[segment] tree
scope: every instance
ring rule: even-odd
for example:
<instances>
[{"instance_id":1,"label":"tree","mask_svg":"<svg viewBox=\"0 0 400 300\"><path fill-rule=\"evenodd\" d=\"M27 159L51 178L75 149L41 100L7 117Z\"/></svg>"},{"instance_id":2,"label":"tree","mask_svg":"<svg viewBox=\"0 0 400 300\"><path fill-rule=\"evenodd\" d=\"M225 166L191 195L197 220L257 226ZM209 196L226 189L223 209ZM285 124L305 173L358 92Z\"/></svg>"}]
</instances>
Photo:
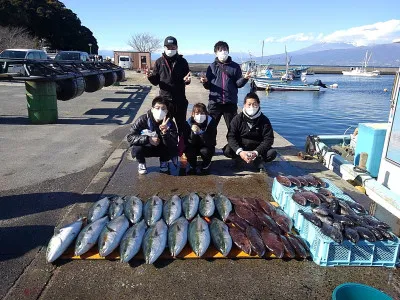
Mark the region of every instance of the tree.
<instances>
[{"instance_id":1,"label":"tree","mask_svg":"<svg viewBox=\"0 0 400 300\"><path fill-rule=\"evenodd\" d=\"M5 49L16 48L29 48L27 49L37 48L39 43L38 39L29 34L28 29L21 27L9 27L11 26L4 27L0 26L0 52Z\"/></svg>"},{"instance_id":2,"label":"tree","mask_svg":"<svg viewBox=\"0 0 400 300\"><path fill-rule=\"evenodd\" d=\"M161 47L161 39L158 38L154 36L149 33L137 33L139 34L132 35L131 39L128 41L128 45L132 47L135 50L139 52L148 52L152 53L160 49Z\"/></svg>"}]
</instances>

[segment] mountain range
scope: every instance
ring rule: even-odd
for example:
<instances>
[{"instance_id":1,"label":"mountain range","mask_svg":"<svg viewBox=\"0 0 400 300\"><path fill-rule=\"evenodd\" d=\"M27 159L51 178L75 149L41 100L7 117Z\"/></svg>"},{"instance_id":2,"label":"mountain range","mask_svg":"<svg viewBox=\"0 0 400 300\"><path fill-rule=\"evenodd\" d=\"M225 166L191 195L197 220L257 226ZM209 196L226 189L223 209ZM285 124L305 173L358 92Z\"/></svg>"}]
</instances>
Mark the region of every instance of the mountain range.
<instances>
[{"instance_id":1,"label":"mountain range","mask_svg":"<svg viewBox=\"0 0 400 300\"><path fill-rule=\"evenodd\" d=\"M364 60L366 52L373 53L368 65L371 67L400 67L400 43L384 44L379 44L367 46L355 46L351 44L343 43L319 43L293 52L288 51L291 65L314 65L337 66L358 66L362 64ZM260 62L272 64L285 64L286 56L284 52L283 53L261 57L251 57L251 59ZM199 54L183 55L189 63L211 63L215 58L215 54ZM236 53L234 52L230 54L234 61L240 63L244 61L250 60L249 54L243 53ZM98 51L102 56L113 56L113 51ZM157 59L162 54L158 53L152 53L152 60Z\"/></svg>"}]
</instances>

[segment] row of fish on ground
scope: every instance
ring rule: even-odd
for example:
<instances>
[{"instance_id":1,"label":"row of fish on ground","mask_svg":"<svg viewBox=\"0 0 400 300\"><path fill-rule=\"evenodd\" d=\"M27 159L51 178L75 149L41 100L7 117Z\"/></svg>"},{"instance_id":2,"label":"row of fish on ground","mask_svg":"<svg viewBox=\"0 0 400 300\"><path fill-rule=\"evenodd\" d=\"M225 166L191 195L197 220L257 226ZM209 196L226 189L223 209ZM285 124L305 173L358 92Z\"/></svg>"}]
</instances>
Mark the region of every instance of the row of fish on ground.
<instances>
[{"instance_id":1,"label":"row of fish on ground","mask_svg":"<svg viewBox=\"0 0 400 300\"><path fill-rule=\"evenodd\" d=\"M380 221L368 214L364 207L358 203L349 199L341 193L335 193L325 187L327 183L311 175L299 177L278 175L276 180L283 185L289 187L295 186L294 194L292 196L292 200L302 206L312 205L311 211L298 210L303 215L305 219L309 221L320 228L322 233L331 238L336 242L342 243L345 238L353 243L357 243L361 239L371 242L386 240L396 240L397 238L389 231L390 226L384 222ZM301 189L306 186L312 186L317 188L316 192ZM305 183L298 179L307 179Z\"/></svg>"},{"instance_id":2,"label":"row of fish on ground","mask_svg":"<svg viewBox=\"0 0 400 300\"><path fill-rule=\"evenodd\" d=\"M105 197L93 204L89 209L86 226L82 229L85 220L82 218L57 230L48 245L46 255L47 261L52 262L62 255L75 239L75 255L79 257L98 244L99 255L104 257L110 254L119 246L120 257L122 262L128 262L142 249L146 263L154 263L168 245L172 258L178 256L188 242L194 253L199 257L203 256L212 241L215 248L224 256L228 255L234 243L238 248L250 255L255 254L262 257L268 252L280 258L285 256L291 258L297 257L306 258L309 254L307 246L301 238L290 233L292 228L292 220L280 209L276 208L268 202L260 199L233 197L229 199L222 194L212 195L208 194L202 197L195 193L190 193L182 198L176 194L166 201L157 196L150 197L145 203L137 196L113 197Z\"/></svg>"}]
</instances>

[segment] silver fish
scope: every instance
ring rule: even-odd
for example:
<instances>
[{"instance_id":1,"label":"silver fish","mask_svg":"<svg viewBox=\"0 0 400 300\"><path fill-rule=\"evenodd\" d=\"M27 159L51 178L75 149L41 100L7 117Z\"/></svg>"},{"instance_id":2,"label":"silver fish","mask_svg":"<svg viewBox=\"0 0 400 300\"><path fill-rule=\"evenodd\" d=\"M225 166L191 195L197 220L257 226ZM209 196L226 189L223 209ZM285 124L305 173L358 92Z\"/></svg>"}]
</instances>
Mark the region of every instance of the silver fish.
<instances>
[{"instance_id":1,"label":"silver fish","mask_svg":"<svg viewBox=\"0 0 400 300\"><path fill-rule=\"evenodd\" d=\"M210 217L214 214L215 210L215 204L214 199L211 195L207 194L206 197L205 197L200 200L199 207L199 212L202 216L206 217Z\"/></svg>"},{"instance_id":2,"label":"silver fish","mask_svg":"<svg viewBox=\"0 0 400 300\"><path fill-rule=\"evenodd\" d=\"M140 222L134 225L126 231L121 241L120 246L120 258L121 262L129 262L139 251L141 247L143 238L147 228L147 226L144 220L141 220Z\"/></svg>"},{"instance_id":3,"label":"silver fish","mask_svg":"<svg viewBox=\"0 0 400 300\"><path fill-rule=\"evenodd\" d=\"M163 212L163 216L166 223L169 226L182 215L182 201L180 197L176 195L173 196L173 197L168 200L164 203Z\"/></svg>"},{"instance_id":4,"label":"silver fish","mask_svg":"<svg viewBox=\"0 0 400 300\"><path fill-rule=\"evenodd\" d=\"M92 248L96 244L101 233L104 227L109 221L108 216L106 216L91 223L90 223L82 229L77 238L75 245L75 255L78 256L82 255Z\"/></svg>"},{"instance_id":5,"label":"silver fish","mask_svg":"<svg viewBox=\"0 0 400 300\"><path fill-rule=\"evenodd\" d=\"M110 205L110 201L108 197L104 197L93 204L90 208L88 214L88 223L94 222L95 221L103 217L107 214L108 209Z\"/></svg>"},{"instance_id":6,"label":"silver fish","mask_svg":"<svg viewBox=\"0 0 400 300\"><path fill-rule=\"evenodd\" d=\"M122 197L118 197L118 196L111 199L111 202L108 213L111 220L123 214L124 210L124 200Z\"/></svg>"},{"instance_id":7,"label":"silver fish","mask_svg":"<svg viewBox=\"0 0 400 300\"><path fill-rule=\"evenodd\" d=\"M202 219L198 214L197 217L193 219L189 225L189 242L192 249L199 258L205 253L209 246L211 237L210 238L210 233L208 225L206 221Z\"/></svg>"},{"instance_id":8,"label":"silver fish","mask_svg":"<svg viewBox=\"0 0 400 300\"><path fill-rule=\"evenodd\" d=\"M229 232L228 226L223 222L216 218L213 218L210 227L211 237L214 245L217 250L221 252L224 257L226 257L229 253L232 247L232 239Z\"/></svg>"},{"instance_id":9,"label":"silver fish","mask_svg":"<svg viewBox=\"0 0 400 300\"><path fill-rule=\"evenodd\" d=\"M225 196L221 194L218 194L214 199L217 210L223 221L225 222L229 214L232 210L232 205L229 199Z\"/></svg>"},{"instance_id":10,"label":"silver fish","mask_svg":"<svg viewBox=\"0 0 400 300\"><path fill-rule=\"evenodd\" d=\"M129 226L129 222L125 215L121 215L108 223L103 229L100 235L98 244L100 256L104 257L110 254L115 249L116 249Z\"/></svg>"},{"instance_id":11,"label":"silver fish","mask_svg":"<svg viewBox=\"0 0 400 300\"><path fill-rule=\"evenodd\" d=\"M180 217L172 223L173 224L169 227L168 234L168 243L170 252L172 256L172 257L176 257L182 250L185 246L187 242L188 238L188 229L189 223L185 217Z\"/></svg>"},{"instance_id":12,"label":"silver fish","mask_svg":"<svg viewBox=\"0 0 400 300\"><path fill-rule=\"evenodd\" d=\"M69 246L73 241L77 235L78 235L83 223L83 217L74 222L64 226L60 229L56 230L53 236L50 240L47 247L46 254L46 258L47 262L54 262L57 258L61 256L62 254Z\"/></svg>"},{"instance_id":13,"label":"silver fish","mask_svg":"<svg viewBox=\"0 0 400 300\"><path fill-rule=\"evenodd\" d=\"M145 259L146 264L151 264L155 262L165 249L167 242L167 236L168 228L163 219L161 219L147 229L146 233L145 233L142 245L143 252Z\"/></svg>"},{"instance_id":14,"label":"silver fish","mask_svg":"<svg viewBox=\"0 0 400 300\"><path fill-rule=\"evenodd\" d=\"M141 220L143 211L143 204L142 200L137 197L133 196L129 196L131 197L125 197L124 209L124 213L131 223L134 224L138 223Z\"/></svg>"},{"instance_id":15,"label":"silver fish","mask_svg":"<svg viewBox=\"0 0 400 300\"><path fill-rule=\"evenodd\" d=\"M198 211L199 205L199 200L200 202L199 196L195 193L193 192L183 198L182 205L183 211L186 218L186 219L190 220L194 218Z\"/></svg>"},{"instance_id":16,"label":"silver fish","mask_svg":"<svg viewBox=\"0 0 400 300\"><path fill-rule=\"evenodd\" d=\"M161 218L163 209L163 201L157 196L153 196L147 200L144 206L143 211L145 221L148 226L154 225Z\"/></svg>"}]
</instances>

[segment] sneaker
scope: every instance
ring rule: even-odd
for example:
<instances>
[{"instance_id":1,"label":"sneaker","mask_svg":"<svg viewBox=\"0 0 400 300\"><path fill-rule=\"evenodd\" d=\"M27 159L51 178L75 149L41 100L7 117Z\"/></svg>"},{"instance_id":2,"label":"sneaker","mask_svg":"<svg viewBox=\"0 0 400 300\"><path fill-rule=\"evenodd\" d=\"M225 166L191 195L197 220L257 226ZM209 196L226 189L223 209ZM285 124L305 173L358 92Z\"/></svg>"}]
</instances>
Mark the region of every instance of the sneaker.
<instances>
[{"instance_id":1,"label":"sneaker","mask_svg":"<svg viewBox=\"0 0 400 300\"><path fill-rule=\"evenodd\" d=\"M168 161L166 162L160 162L160 172L165 173L169 171L169 168Z\"/></svg>"},{"instance_id":2,"label":"sneaker","mask_svg":"<svg viewBox=\"0 0 400 300\"><path fill-rule=\"evenodd\" d=\"M143 163L139 163L138 166L138 173L142 175L146 174L147 173L147 169L145 164Z\"/></svg>"}]
</instances>

